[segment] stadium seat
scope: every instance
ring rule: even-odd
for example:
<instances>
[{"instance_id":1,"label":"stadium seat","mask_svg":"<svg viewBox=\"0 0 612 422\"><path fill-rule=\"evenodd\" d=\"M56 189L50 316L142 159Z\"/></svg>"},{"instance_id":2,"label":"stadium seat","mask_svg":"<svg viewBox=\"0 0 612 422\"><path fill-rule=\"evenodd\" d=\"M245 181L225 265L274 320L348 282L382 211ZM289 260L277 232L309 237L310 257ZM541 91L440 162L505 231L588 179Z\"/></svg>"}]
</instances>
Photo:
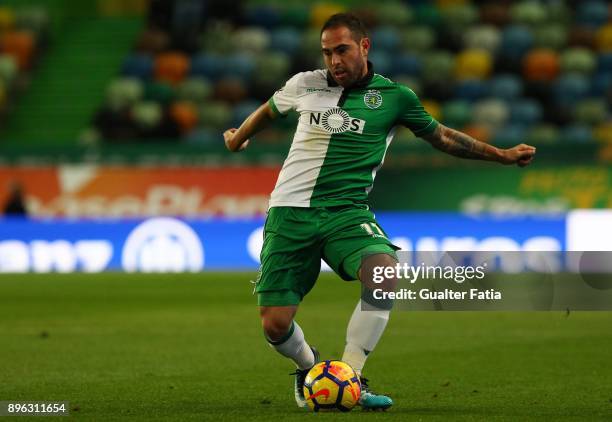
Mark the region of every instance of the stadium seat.
<instances>
[{"instance_id":1,"label":"stadium seat","mask_svg":"<svg viewBox=\"0 0 612 422\"><path fill-rule=\"evenodd\" d=\"M153 128L161 122L163 115L163 110L159 103L154 101L143 101L135 104L131 110L131 114L134 121L140 128L147 129Z\"/></svg>"},{"instance_id":2,"label":"stadium seat","mask_svg":"<svg viewBox=\"0 0 612 422\"><path fill-rule=\"evenodd\" d=\"M569 32L568 37L568 46L573 47L583 47L591 49L595 48L596 40L596 35L595 30L589 28L583 27L572 27Z\"/></svg>"},{"instance_id":3,"label":"stadium seat","mask_svg":"<svg viewBox=\"0 0 612 422\"><path fill-rule=\"evenodd\" d=\"M501 42L501 34L498 29L491 25L480 25L468 29L464 36L464 45L469 49L476 49L485 50L492 54L496 52Z\"/></svg>"},{"instance_id":4,"label":"stadium seat","mask_svg":"<svg viewBox=\"0 0 612 422\"><path fill-rule=\"evenodd\" d=\"M491 128L487 126L475 124L470 124L460 129L465 133L470 136L479 141L488 143L490 141L492 133Z\"/></svg>"},{"instance_id":5,"label":"stadium seat","mask_svg":"<svg viewBox=\"0 0 612 422\"><path fill-rule=\"evenodd\" d=\"M513 146L525 142L526 134L526 130L524 125L518 124L509 124L502 127L496 128L492 141L494 145L503 147L506 146Z\"/></svg>"},{"instance_id":6,"label":"stadium seat","mask_svg":"<svg viewBox=\"0 0 612 422\"><path fill-rule=\"evenodd\" d=\"M19 28L31 31L38 36L44 36L49 27L50 23L49 16L46 8L40 6L30 5L19 9L18 8L15 19L15 25Z\"/></svg>"},{"instance_id":7,"label":"stadium seat","mask_svg":"<svg viewBox=\"0 0 612 422\"><path fill-rule=\"evenodd\" d=\"M451 28L463 31L476 22L479 16L478 11L474 5L467 3L462 4L454 4L440 9L440 12L443 24L446 28Z\"/></svg>"},{"instance_id":8,"label":"stadium seat","mask_svg":"<svg viewBox=\"0 0 612 422\"><path fill-rule=\"evenodd\" d=\"M279 51L288 55L292 55L299 51L299 47L302 41L301 33L299 33L296 29L288 27L281 27L283 28L278 28L272 31L270 47L273 51Z\"/></svg>"},{"instance_id":9,"label":"stadium seat","mask_svg":"<svg viewBox=\"0 0 612 422\"><path fill-rule=\"evenodd\" d=\"M598 0L589 0L587 1L579 2L577 5L576 20L576 24L583 26L589 26L587 27L597 28L605 24L608 20L610 16L609 5L606 1Z\"/></svg>"},{"instance_id":10,"label":"stadium seat","mask_svg":"<svg viewBox=\"0 0 612 422\"><path fill-rule=\"evenodd\" d=\"M170 37L167 32L153 28L149 28L140 34L136 42L136 51L143 54L153 55L158 54L169 49L171 42Z\"/></svg>"},{"instance_id":11,"label":"stadium seat","mask_svg":"<svg viewBox=\"0 0 612 422\"><path fill-rule=\"evenodd\" d=\"M520 24L529 25L534 27L543 23L548 19L548 12L545 6L538 2L532 1L522 1L514 4L511 8L510 12L513 22Z\"/></svg>"},{"instance_id":12,"label":"stadium seat","mask_svg":"<svg viewBox=\"0 0 612 422\"><path fill-rule=\"evenodd\" d=\"M155 79L162 82L166 82L174 85L184 80L189 71L190 63L189 57L183 53L174 51L172 52L162 53L156 57L154 65L154 71Z\"/></svg>"},{"instance_id":13,"label":"stadium seat","mask_svg":"<svg viewBox=\"0 0 612 422\"><path fill-rule=\"evenodd\" d=\"M551 81L555 79L559 72L559 59L557 54L555 51L548 49L534 49L525 56L523 62L523 72L525 79L533 81Z\"/></svg>"},{"instance_id":14,"label":"stadium seat","mask_svg":"<svg viewBox=\"0 0 612 422\"><path fill-rule=\"evenodd\" d=\"M186 101L180 101L172 104L170 108L170 115L172 119L176 122L181 131L181 133L186 134L193 130L197 126L198 120L198 113L196 107L193 103Z\"/></svg>"},{"instance_id":15,"label":"stadium seat","mask_svg":"<svg viewBox=\"0 0 612 422\"><path fill-rule=\"evenodd\" d=\"M148 102L156 102L160 104L164 105L168 104L174 100L176 96L176 94L172 86L166 83L160 82L151 81L146 83L145 87L144 96L144 100Z\"/></svg>"},{"instance_id":16,"label":"stadium seat","mask_svg":"<svg viewBox=\"0 0 612 422\"><path fill-rule=\"evenodd\" d=\"M114 80L108 85L106 93L106 105L112 110L117 111L131 106L143 98L144 88L141 80L134 78L119 78Z\"/></svg>"},{"instance_id":17,"label":"stadium seat","mask_svg":"<svg viewBox=\"0 0 612 422\"><path fill-rule=\"evenodd\" d=\"M256 54L265 51L269 46L271 41L269 33L261 28L253 27L246 27L237 29L231 37L233 45L235 45L237 51L244 51Z\"/></svg>"},{"instance_id":18,"label":"stadium seat","mask_svg":"<svg viewBox=\"0 0 612 422\"><path fill-rule=\"evenodd\" d=\"M534 124L541 120L543 112L540 103L532 99L522 99L510 104L510 123L525 126L529 126Z\"/></svg>"},{"instance_id":19,"label":"stadium seat","mask_svg":"<svg viewBox=\"0 0 612 422\"><path fill-rule=\"evenodd\" d=\"M13 29L15 21L15 16L13 11L11 8L7 7L0 6L0 34L8 31Z\"/></svg>"},{"instance_id":20,"label":"stadium seat","mask_svg":"<svg viewBox=\"0 0 612 422\"><path fill-rule=\"evenodd\" d=\"M416 52L427 52L433 47L436 41L436 35L434 31L428 27L424 26L416 26L407 28L403 31L401 37L402 41L401 45L404 50Z\"/></svg>"},{"instance_id":21,"label":"stadium seat","mask_svg":"<svg viewBox=\"0 0 612 422\"><path fill-rule=\"evenodd\" d=\"M522 95L523 89L522 80L516 76L511 74L501 74L491 79L489 85L489 95L494 98L499 98L509 102L516 99Z\"/></svg>"},{"instance_id":22,"label":"stadium seat","mask_svg":"<svg viewBox=\"0 0 612 422\"><path fill-rule=\"evenodd\" d=\"M488 2L485 4L483 4L480 10L480 18L483 23L493 25L499 27L503 27L507 25L510 21L510 11L507 3L501 2L500 3L494 2Z\"/></svg>"},{"instance_id":23,"label":"stadium seat","mask_svg":"<svg viewBox=\"0 0 612 422\"><path fill-rule=\"evenodd\" d=\"M597 49L601 52L612 52L612 23L608 23L608 24L601 27L596 33L596 43Z\"/></svg>"},{"instance_id":24,"label":"stadium seat","mask_svg":"<svg viewBox=\"0 0 612 422\"><path fill-rule=\"evenodd\" d=\"M579 143L584 144L593 142L594 138L591 126L582 124L574 124L563 128L561 132L561 141L565 143Z\"/></svg>"},{"instance_id":25,"label":"stadium seat","mask_svg":"<svg viewBox=\"0 0 612 422\"><path fill-rule=\"evenodd\" d=\"M396 29L392 27L387 26L383 26L377 28L371 32L371 39L373 51L378 51L383 50L387 54L396 52L400 44L400 37Z\"/></svg>"},{"instance_id":26,"label":"stadium seat","mask_svg":"<svg viewBox=\"0 0 612 422\"><path fill-rule=\"evenodd\" d=\"M396 26L398 29L403 28L410 24L413 20L413 10L407 5L398 1L386 1L378 3L376 10L378 21L389 25Z\"/></svg>"},{"instance_id":27,"label":"stadium seat","mask_svg":"<svg viewBox=\"0 0 612 422\"><path fill-rule=\"evenodd\" d=\"M559 132L554 125L548 124L539 124L534 127L527 132L526 143L535 145L544 144L553 144L558 142L559 136Z\"/></svg>"},{"instance_id":28,"label":"stadium seat","mask_svg":"<svg viewBox=\"0 0 612 422\"><path fill-rule=\"evenodd\" d=\"M226 103L218 101L212 101L200 107L198 111L198 120L203 127L209 127L219 129L226 129L232 118L231 108Z\"/></svg>"},{"instance_id":29,"label":"stadium seat","mask_svg":"<svg viewBox=\"0 0 612 422\"><path fill-rule=\"evenodd\" d=\"M308 25L310 16L309 9L308 5L300 4L290 4L281 11L280 20L280 25L299 28L301 31Z\"/></svg>"},{"instance_id":30,"label":"stadium seat","mask_svg":"<svg viewBox=\"0 0 612 422\"><path fill-rule=\"evenodd\" d=\"M375 72L383 75L387 75L394 76L392 73L394 69L394 64L390 55L382 51L378 50L374 50L370 52L368 58L374 65Z\"/></svg>"},{"instance_id":31,"label":"stadium seat","mask_svg":"<svg viewBox=\"0 0 612 422\"><path fill-rule=\"evenodd\" d=\"M254 77L255 83L260 83L271 86L280 86L285 79L286 81L288 75L290 63L290 59L286 54L279 52L268 52L257 57Z\"/></svg>"},{"instance_id":32,"label":"stadium seat","mask_svg":"<svg viewBox=\"0 0 612 422\"><path fill-rule=\"evenodd\" d=\"M534 28L534 46L538 48L557 50L557 51L564 47L567 42L567 30L566 25L554 23L549 23Z\"/></svg>"},{"instance_id":33,"label":"stadium seat","mask_svg":"<svg viewBox=\"0 0 612 422\"><path fill-rule=\"evenodd\" d=\"M327 2L323 2L317 3L311 8L311 18L310 22L312 27L317 28L321 28L324 23L331 15L345 11L345 7L341 5L337 4L333 2Z\"/></svg>"},{"instance_id":34,"label":"stadium seat","mask_svg":"<svg viewBox=\"0 0 612 422\"><path fill-rule=\"evenodd\" d=\"M590 88L589 79L583 76L575 74L568 74L561 77L555 82L553 90L556 102L563 104L574 104L588 95Z\"/></svg>"},{"instance_id":35,"label":"stadium seat","mask_svg":"<svg viewBox=\"0 0 612 422\"><path fill-rule=\"evenodd\" d=\"M455 69L454 73L457 80L472 79L484 79L488 77L493 67L493 61L491 56L488 51L477 49L469 49L463 51L456 56Z\"/></svg>"},{"instance_id":36,"label":"stadium seat","mask_svg":"<svg viewBox=\"0 0 612 422\"><path fill-rule=\"evenodd\" d=\"M471 106L469 102L461 100L453 100L445 103L442 109L442 114L444 117L444 123L453 128L460 128L468 124L472 119L472 115Z\"/></svg>"},{"instance_id":37,"label":"stadium seat","mask_svg":"<svg viewBox=\"0 0 612 422\"><path fill-rule=\"evenodd\" d=\"M231 127L239 127L242 122L253 112L260 106L260 103L252 100L245 100L236 105L232 110Z\"/></svg>"},{"instance_id":38,"label":"stadium seat","mask_svg":"<svg viewBox=\"0 0 612 422\"><path fill-rule=\"evenodd\" d=\"M214 87L214 98L227 102L229 104L235 104L246 98L247 94L247 89L243 80L238 78L226 77L217 81Z\"/></svg>"},{"instance_id":39,"label":"stadium seat","mask_svg":"<svg viewBox=\"0 0 612 422\"><path fill-rule=\"evenodd\" d=\"M262 4L260 5L247 5L246 16L247 21L254 26L258 26L270 29L278 25L281 20L281 16L279 12L276 8L271 5Z\"/></svg>"},{"instance_id":40,"label":"stadium seat","mask_svg":"<svg viewBox=\"0 0 612 422\"><path fill-rule=\"evenodd\" d=\"M509 110L507 105L503 100L497 99L484 99L476 102L473 106L473 122L480 125L495 127L503 126L509 118Z\"/></svg>"},{"instance_id":41,"label":"stadium seat","mask_svg":"<svg viewBox=\"0 0 612 422\"><path fill-rule=\"evenodd\" d=\"M421 102L426 111L435 119L438 121L443 121L443 116L441 107L439 103L433 100L429 99L423 99Z\"/></svg>"},{"instance_id":42,"label":"stadium seat","mask_svg":"<svg viewBox=\"0 0 612 422\"><path fill-rule=\"evenodd\" d=\"M200 53L193 57L191 62L190 75L194 77L203 77L209 80L214 81L221 77L225 71L225 66L226 62L223 56L215 54L204 53Z\"/></svg>"},{"instance_id":43,"label":"stadium seat","mask_svg":"<svg viewBox=\"0 0 612 422\"><path fill-rule=\"evenodd\" d=\"M422 75L425 81L438 80L447 80L451 78L455 63L455 57L450 53L443 50L433 50L423 56L423 64Z\"/></svg>"},{"instance_id":44,"label":"stadium seat","mask_svg":"<svg viewBox=\"0 0 612 422\"><path fill-rule=\"evenodd\" d=\"M145 80L150 79L153 74L153 60L151 56L147 54L131 54L123 62L121 72L124 77L133 77Z\"/></svg>"},{"instance_id":45,"label":"stadium seat","mask_svg":"<svg viewBox=\"0 0 612 422\"><path fill-rule=\"evenodd\" d=\"M421 75L422 65L420 57L414 54L410 53L405 53L401 54L397 54L393 55L392 70L392 75L401 75L417 76Z\"/></svg>"},{"instance_id":46,"label":"stadium seat","mask_svg":"<svg viewBox=\"0 0 612 422\"><path fill-rule=\"evenodd\" d=\"M18 68L17 63L14 57L9 55L4 54L0 54L0 80L4 81L5 87L10 86L18 73Z\"/></svg>"},{"instance_id":47,"label":"stadium seat","mask_svg":"<svg viewBox=\"0 0 612 422\"><path fill-rule=\"evenodd\" d=\"M457 99L470 101L474 101L482 98L488 95L487 85L484 81L480 80L467 80L457 83L455 93Z\"/></svg>"},{"instance_id":48,"label":"stadium seat","mask_svg":"<svg viewBox=\"0 0 612 422\"><path fill-rule=\"evenodd\" d=\"M597 63L597 59L593 52L583 47L571 48L564 51L561 56L561 69L562 73L576 73L588 76L595 70Z\"/></svg>"},{"instance_id":49,"label":"stadium seat","mask_svg":"<svg viewBox=\"0 0 612 422\"><path fill-rule=\"evenodd\" d=\"M187 79L177 86L176 91L176 98L183 101L190 101L196 103L201 103L210 98L212 91L211 83L206 79L202 77L192 77Z\"/></svg>"},{"instance_id":50,"label":"stadium seat","mask_svg":"<svg viewBox=\"0 0 612 422\"><path fill-rule=\"evenodd\" d=\"M234 77L242 79L246 82L250 81L252 79L256 64L253 56L245 53L236 53L225 56L223 68L223 76Z\"/></svg>"},{"instance_id":51,"label":"stadium seat","mask_svg":"<svg viewBox=\"0 0 612 422\"><path fill-rule=\"evenodd\" d=\"M577 122L593 126L603 123L608 116L608 108L604 99L600 98L591 98L580 101L576 104L574 113Z\"/></svg>"},{"instance_id":52,"label":"stadium seat","mask_svg":"<svg viewBox=\"0 0 612 422\"><path fill-rule=\"evenodd\" d=\"M533 36L530 30L524 26L516 25L512 25L507 27L503 30L501 44L499 50L502 57L515 58L522 58L525 53L533 46Z\"/></svg>"},{"instance_id":53,"label":"stadium seat","mask_svg":"<svg viewBox=\"0 0 612 422\"><path fill-rule=\"evenodd\" d=\"M35 38L33 32L26 30L20 30L18 31L10 31L2 35L0 39L0 50L5 54L11 55L15 58L18 68L23 71L29 69L35 48Z\"/></svg>"},{"instance_id":54,"label":"stadium seat","mask_svg":"<svg viewBox=\"0 0 612 422\"><path fill-rule=\"evenodd\" d=\"M604 123L595 127L593 134L596 140L600 142L605 143L612 145L612 122L608 121Z\"/></svg>"}]
</instances>

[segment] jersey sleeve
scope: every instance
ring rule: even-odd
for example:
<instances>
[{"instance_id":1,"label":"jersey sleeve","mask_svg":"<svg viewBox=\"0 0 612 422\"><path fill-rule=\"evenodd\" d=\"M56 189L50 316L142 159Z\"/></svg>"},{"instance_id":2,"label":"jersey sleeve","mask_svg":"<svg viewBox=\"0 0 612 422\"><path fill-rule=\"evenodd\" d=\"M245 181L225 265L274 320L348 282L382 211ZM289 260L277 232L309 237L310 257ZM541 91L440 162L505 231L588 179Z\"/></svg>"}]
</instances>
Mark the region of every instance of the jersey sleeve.
<instances>
[{"instance_id":1,"label":"jersey sleeve","mask_svg":"<svg viewBox=\"0 0 612 422\"><path fill-rule=\"evenodd\" d=\"M416 94L410 89L404 86L400 85L400 110L398 119L399 123L408 128L418 137L432 133L438 125L438 122L425 110Z\"/></svg>"},{"instance_id":2,"label":"jersey sleeve","mask_svg":"<svg viewBox=\"0 0 612 422\"><path fill-rule=\"evenodd\" d=\"M269 101L269 105L276 114L284 118L290 110L296 110L298 93L298 81L300 74L296 74L286 82L284 86L275 92Z\"/></svg>"}]
</instances>

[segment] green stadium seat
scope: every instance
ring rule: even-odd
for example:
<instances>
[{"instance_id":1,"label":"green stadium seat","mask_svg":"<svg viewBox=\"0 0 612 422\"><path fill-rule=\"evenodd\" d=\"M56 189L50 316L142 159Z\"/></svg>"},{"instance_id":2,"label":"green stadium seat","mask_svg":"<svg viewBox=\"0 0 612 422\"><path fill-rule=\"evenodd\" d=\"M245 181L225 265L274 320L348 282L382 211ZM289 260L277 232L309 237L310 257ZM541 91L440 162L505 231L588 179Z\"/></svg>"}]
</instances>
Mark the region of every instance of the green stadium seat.
<instances>
[{"instance_id":1,"label":"green stadium seat","mask_svg":"<svg viewBox=\"0 0 612 422\"><path fill-rule=\"evenodd\" d=\"M133 78L120 78L114 80L108 85L106 95L106 104L113 110L120 110L131 106L142 99L144 92L144 88L142 83L139 79Z\"/></svg>"},{"instance_id":2,"label":"green stadium seat","mask_svg":"<svg viewBox=\"0 0 612 422\"><path fill-rule=\"evenodd\" d=\"M232 116L231 108L226 103L218 101L212 101L198 108L198 119L202 127L209 127L221 130L227 129L227 125L231 122Z\"/></svg>"},{"instance_id":3,"label":"green stadium seat","mask_svg":"<svg viewBox=\"0 0 612 422\"><path fill-rule=\"evenodd\" d=\"M161 106L158 102L152 101L143 101L135 104L132 108L131 113L133 121L142 129L151 129L157 126L161 121L163 117L163 111Z\"/></svg>"},{"instance_id":4,"label":"green stadium seat","mask_svg":"<svg viewBox=\"0 0 612 422\"><path fill-rule=\"evenodd\" d=\"M160 82L151 81L146 83L145 87L144 96L145 100L159 103L163 105L167 105L175 99L176 94L172 86L168 84Z\"/></svg>"},{"instance_id":5,"label":"green stadium seat","mask_svg":"<svg viewBox=\"0 0 612 422\"><path fill-rule=\"evenodd\" d=\"M534 28L534 47L541 48L559 50L565 46L567 42L567 29L565 25L554 23L549 23Z\"/></svg>"},{"instance_id":6,"label":"green stadium seat","mask_svg":"<svg viewBox=\"0 0 612 422\"><path fill-rule=\"evenodd\" d=\"M410 27L404 30L401 35L401 45L404 50L416 52L428 52L436 44L436 34L431 28L424 26L413 26L415 27Z\"/></svg>"},{"instance_id":7,"label":"green stadium seat","mask_svg":"<svg viewBox=\"0 0 612 422\"><path fill-rule=\"evenodd\" d=\"M468 29L464 36L464 44L467 49L478 49L485 50L492 54L496 53L501 41L501 34L498 29L491 25L480 25Z\"/></svg>"},{"instance_id":8,"label":"green stadium seat","mask_svg":"<svg viewBox=\"0 0 612 422\"><path fill-rule=\"evenodd\" d=\"M18 73L18 68L17 63L14 57L6 54L0 54L0 80L4 81L5 87L10 86L13 82L15 78Z\"/></svg>"},{"instance_id":9,"label":"green stadium seat","mask_svg":"<svg viewBox=\"0 0 612 422\"><path fill-rule=\"evenodd\" d=\"M442 112L444 119L444 123L453 128L460 128L472 121L472 109L470 104L468 101L458 100L452 100L447 102L443 105Z\"/></svg>"},{"instance_id":10,"label":"green stadium seat","mask_svg":"<svg viewBox=\"0 0 612 422\"><path fill-rule=\"evenodd\" d=\"M578 73L587 76L593 73L597 65L597 59L593 52L585 48L571 48L563 52L561 56L561 71L564 73Z\"/></svg>"},{"instance_id":11,"label":"green stadium seat","mask_svg":"<svg viewBox=\"0 0 612 422\"><path fill-rule=\"evenodd\" d=\"M480 125L488 125L494 127L500 127L504 125L509 118L510 112L508 106L504 101L497 99L484 99L476 102L473 106L473 122Z\"/></svg>"},{"instance_id":12,"label":"green stadium seat","mask_svg":"<svg viewBox=\"0 0 612 422\"><path fill-rule=\"evenodd\" d=\"M447 80L451 78L455 65L455 57L447 51L443 50L435 50L429 53L428 53L423 56L423 66L422 73L424 81L439 80Z\"/></svg>"},{"instance_id":13,"label":"green stadium seat","mask_svg":"<svg viewBox=\"0 0 612 422\"><path fill-rule=\"evenodd\" d=\"M511 8L511 14L513 22L526 25L535 26L542 24L548 19L548 11L545 6L538 2L530 1L524 1L514 4Z\"/></svg>"},{"instance_id":14,"label":"green stadium seat","mask_svg":"<svg viewBox=\"0 0 612 422\"><path fill-rule=\"evenodd\" d=\"M539 124L528 131L526 139L526 143L535 145L542 144L553 144L558 142L560 135L559 131L554 125L550 124Z\"/></svg>"},{"instance_id":15,"label":"green stadium seat","mask_svg":"<svg viewBox=\"0 0 612 422\"><path fill-rule=\"evenodd\" d=\"M608 106L603 98L590 98L578 102L574 110L575 118L577 122L593 126L598 125L605 122L608 117Z\"/></svg>"},{"instance_id":16,"label":"green stadium seat","mask_svg":"<svg viewBox=\"0 0 612 422\"><path fill-rule=\"evenodd\" d=\"M399 28L404 28L413 21L413 11L409 6L397 1L386 1L378 4L377 9L376 7L377 18L379 22L384 22L385 24L395 26Z\"/></svg>"},{"instance_id":17,"label":"green stadium seat","mask_svg":"<svg viewBox=\"0 0 612 422\"><path fill-rule=\"evenodd\" d=\"M179 84L176 88L176 96L178 100L189 101L196 103L203 103L208 99L209 99L212 93L212 87L210 82L206 78L200 77L191 77Z\"/></svg>"}]
</instances>

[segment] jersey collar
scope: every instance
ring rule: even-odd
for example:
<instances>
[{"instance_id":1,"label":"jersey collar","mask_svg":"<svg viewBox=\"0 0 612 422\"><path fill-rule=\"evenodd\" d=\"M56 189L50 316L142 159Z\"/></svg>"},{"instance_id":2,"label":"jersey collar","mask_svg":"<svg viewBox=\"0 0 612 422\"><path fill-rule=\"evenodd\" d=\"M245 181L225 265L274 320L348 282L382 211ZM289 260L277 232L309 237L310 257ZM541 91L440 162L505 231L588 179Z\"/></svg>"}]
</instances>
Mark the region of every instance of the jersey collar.
<instances>
[{"instance_id":1,"label":"jersey collar","mask_svg":"<svg viewBox=\"0 0 612 422\"><path fill-rule=\"evenodd\" d=\"M368 69L367 74L362 78L349 87L349 89L358 88L363 88L367 86L373 78L374 74L373 65L371 61L367 61L367 65ZM340 85L333 79L331 72L327 69L327 82L329 87L336 87Z\"/></svg>"}]
</instances>

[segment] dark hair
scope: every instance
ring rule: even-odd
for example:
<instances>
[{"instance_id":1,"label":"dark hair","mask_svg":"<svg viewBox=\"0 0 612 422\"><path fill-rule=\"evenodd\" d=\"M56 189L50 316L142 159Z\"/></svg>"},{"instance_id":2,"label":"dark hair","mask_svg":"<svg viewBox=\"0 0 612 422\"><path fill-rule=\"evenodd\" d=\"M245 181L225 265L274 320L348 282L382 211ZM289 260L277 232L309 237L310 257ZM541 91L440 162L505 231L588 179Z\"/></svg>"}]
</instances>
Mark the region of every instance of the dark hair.
<instances>
[{"instance_id":1,"label":"dark hair","mask_svg":"<svg viewBox=\"0 0 612 422\"><path fill-rule=\"evenodd\" d=\"M363 38L368 36L367 30L364 24L356 15L349 13L338 13L333 15L324 23L320 35L326 30L331 28L344 27L348 28L351 32L353 38L358 42Z\"/></svg>"}]
</instances>

